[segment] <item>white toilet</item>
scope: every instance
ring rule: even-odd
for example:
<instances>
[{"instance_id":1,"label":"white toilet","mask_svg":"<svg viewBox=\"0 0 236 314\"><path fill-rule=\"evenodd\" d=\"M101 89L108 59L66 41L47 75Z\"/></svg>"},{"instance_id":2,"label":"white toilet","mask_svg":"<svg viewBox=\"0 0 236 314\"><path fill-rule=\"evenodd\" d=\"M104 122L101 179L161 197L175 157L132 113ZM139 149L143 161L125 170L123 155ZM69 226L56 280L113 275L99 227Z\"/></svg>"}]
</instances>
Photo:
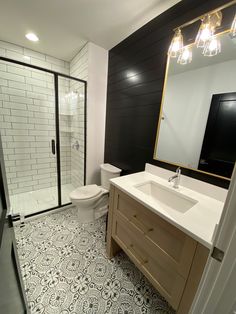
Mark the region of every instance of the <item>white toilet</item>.
<instances>
[{"instance_id":1,"label":"white toilet","mask_svg":"<svg viewBox=\"0 0 236 314\"><path fill-rule=\"evenodd\" d=\"M76 189L70 193L70 197L72 204L77 207L79 220L82 222L90 222L95 220L107 213L108 207L108 197L110 186L109 180L116 177L120 176L121 170L120 169L107 163L101 165L101 186L98 186L95 184L83 186Z\"/></svg>"}]
</instances>

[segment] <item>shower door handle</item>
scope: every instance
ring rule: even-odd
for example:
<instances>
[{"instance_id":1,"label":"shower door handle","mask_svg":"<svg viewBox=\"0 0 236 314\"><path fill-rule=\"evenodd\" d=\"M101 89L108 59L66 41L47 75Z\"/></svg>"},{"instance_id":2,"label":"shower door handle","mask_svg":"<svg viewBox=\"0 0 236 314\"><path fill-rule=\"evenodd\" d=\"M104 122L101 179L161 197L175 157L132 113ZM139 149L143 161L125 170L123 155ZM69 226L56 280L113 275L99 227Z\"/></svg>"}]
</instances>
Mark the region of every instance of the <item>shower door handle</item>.
<instances>
[{"instance_id":1,"label":"shower door handle","mask_svg":"<svg viewBox=\"0 0 236 314\"><path fill-rule=\"evenodd\" d=\"M51 145L52 153L54 156L56 152L55 141L53 138L51 141Z\"/></svg>"}]
</instances>

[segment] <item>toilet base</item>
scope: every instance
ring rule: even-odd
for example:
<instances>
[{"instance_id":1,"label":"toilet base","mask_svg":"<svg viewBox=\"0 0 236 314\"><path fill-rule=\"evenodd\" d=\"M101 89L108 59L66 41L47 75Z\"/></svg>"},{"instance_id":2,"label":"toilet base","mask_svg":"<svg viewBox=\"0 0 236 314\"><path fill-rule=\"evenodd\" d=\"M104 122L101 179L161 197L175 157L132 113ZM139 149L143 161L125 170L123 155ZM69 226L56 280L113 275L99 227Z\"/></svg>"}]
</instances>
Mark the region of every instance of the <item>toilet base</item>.
<instances>
[{"instance_id":1,"label":"toilet base","mask_svg":"<svg viewBox=\"0 0 236 314\"><path fill-rule=\"evenodd\" d=\"M100 218L106 214L107 214L108 210L108 206L101 208L101 210L88 209L87 207L85 210L84 210L80 208L76 207L78 211L78 216L79 220L81 223L85 223L92 222Z\"/></svg>"},{"instance_id":2,"label":"toilet base","mask_svg":"<svg viewBox=\"0 0 236 314\"><path fill-rule=\"evenodd\" d=\"M108 193L107 193L101 197L100 198L94 205L93 207L83 207L80 205L75 204L78 211L78 218L81 223L85 223L92 222L100 218L105 215L108 211Z\"/></svg>"}]
</instances>

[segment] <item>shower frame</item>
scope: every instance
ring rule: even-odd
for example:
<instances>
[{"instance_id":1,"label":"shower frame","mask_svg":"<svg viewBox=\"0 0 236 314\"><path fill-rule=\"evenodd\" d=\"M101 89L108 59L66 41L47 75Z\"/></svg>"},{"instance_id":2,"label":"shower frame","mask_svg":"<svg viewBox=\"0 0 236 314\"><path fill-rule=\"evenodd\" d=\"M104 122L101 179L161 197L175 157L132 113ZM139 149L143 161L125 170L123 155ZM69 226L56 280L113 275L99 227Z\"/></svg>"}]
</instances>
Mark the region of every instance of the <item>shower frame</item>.
<instances>
[{"instance_id":1,"label":"shower frame","mask_svg":"<svg viewBox=\"0 0 236 314\"><path fill-rule=\"evenodd\" d=\"M61 172L60 153L61 155L60 146L60 135L59 100L59 86L58 82L60 77L77 81L84 84L84 176L83 181L86 186L86 154L87 124L87 81L73 77L69 75L58 72L38 66L26 63L16 60L0 56L0 61L3 61L16 64L27 67L31 68L51 74L54 76L55 105L55 127L56 149L56 156L57 178L57 185L58 201L58 205L44 210L39 211L35 213L29 214L25 216L26 218L30 217L67 206L72 204L71 202L62 205L61 195L62 197L61 188ZM21 219L17 217L13 220L18 220Z\"/></svg>"}]
</instances>

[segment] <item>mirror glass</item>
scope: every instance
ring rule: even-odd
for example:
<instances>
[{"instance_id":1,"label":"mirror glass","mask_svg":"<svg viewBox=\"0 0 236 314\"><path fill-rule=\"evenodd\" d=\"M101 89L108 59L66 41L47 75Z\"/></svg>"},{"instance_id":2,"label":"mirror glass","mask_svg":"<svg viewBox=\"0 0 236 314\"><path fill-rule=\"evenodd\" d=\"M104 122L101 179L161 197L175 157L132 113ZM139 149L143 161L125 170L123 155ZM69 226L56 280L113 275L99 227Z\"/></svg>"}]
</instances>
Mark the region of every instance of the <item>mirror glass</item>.
<instances>
[{"instance_id":1,"label":"mirror glass","mask_svg":"<svg viewBox=\"0 0 236 314\"><path fill-rule=\"evenodd\" d=\"M236 136L236 38L231 38L228 32L217 35L221 43L221 51L218 55L210 57L203 55L202 49L192 45L192 62L185 65L178 64L176 58L169 58L166 72L166 76L161 109L159 120L154 158L158 160L184 167L202 171L219 176L227 178L231 177L232 172L236 158L236 146L235 142Z\"/></svg>"}]
</instances>

